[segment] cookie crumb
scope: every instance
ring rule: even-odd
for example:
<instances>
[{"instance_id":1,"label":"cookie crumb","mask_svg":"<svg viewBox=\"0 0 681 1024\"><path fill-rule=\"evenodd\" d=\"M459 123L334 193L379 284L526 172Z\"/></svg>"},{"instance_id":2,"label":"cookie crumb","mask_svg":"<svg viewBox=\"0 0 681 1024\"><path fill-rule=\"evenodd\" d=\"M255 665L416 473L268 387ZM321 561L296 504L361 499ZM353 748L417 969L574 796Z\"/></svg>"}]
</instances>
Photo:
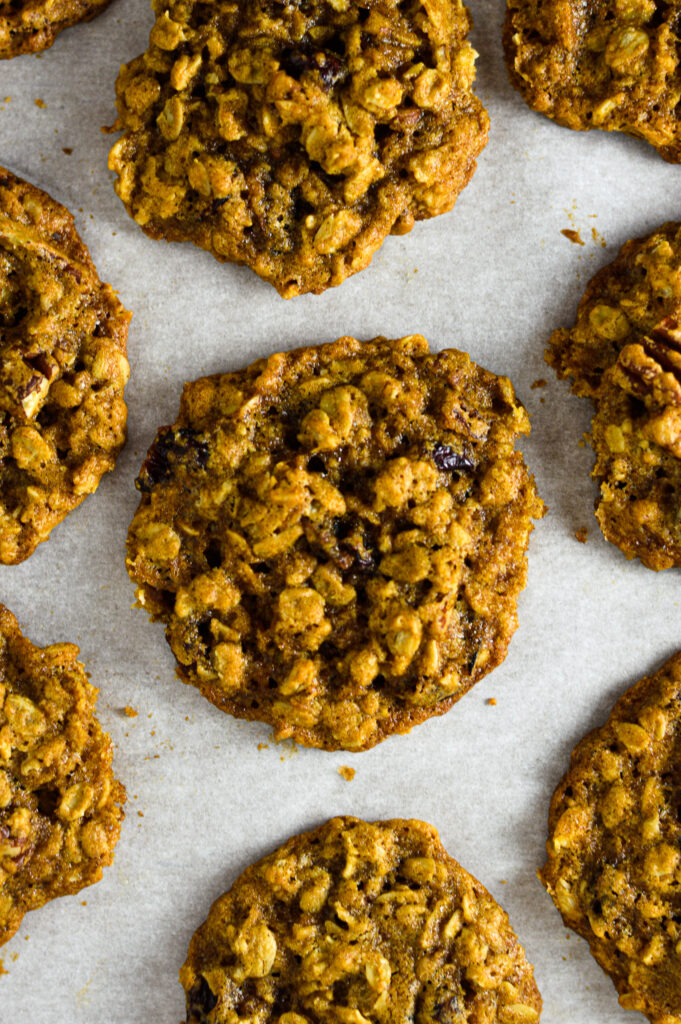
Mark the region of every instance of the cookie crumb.
<instances>
[{"instance_id":1,"label":"cookie crumb","mask_svg":"<svg viewBox=\"0 0 681 1024\"><path fill-rule=\"evenodd\" d=\"M123 713L129 718L133 718L138 716L138 711L130 705L126 705L123 709Z\"/></svg>"},{"instance_id":2,"label":"cookie crumb","mask_svg":"<svg viewBox=\"0 0 681 1024\"><path fill-rule=\"evenodd\" d=\"M607 248L607 243L604 237L597 231L595 227L592 227L591 231L592 237L594 244L599 244L603 248Z\"/></svg>"},{"instance_id":3,"label":"cookie crumb","mask_svg":"<svg viewBox=\"0 0 681 1024\"><path fill-rule=\"evenodd\" d=\"M540 388L543 388L547 386L548 382L545 378L539 378L531 383L530 387L532 390Z\"/></svg>"},{"instance_id":4,"label":"cookie crumb","mask_svg":"<svg viewBox=\"0 0 681 1024\"><path fill-rule=\"evenodd\" d=\"M71 155L73 152L73 148L71 147L62 147L62 152L67 155Z\"/></svg>"},{"instance_id":5,"label":"cookie crumb","mask_svg":"<svg viewBox=\"0 0 681 1024\"><path fill-rule=\"evenodd\" d=\"M575 533L575 537L580 543L584 544L587 542L588 532L587 527L583 526L578 529Z\"/></svg>"},{"instance_id":6,"label":"cookie crumb","mask_svg":"<svg viewBox=\"0 0 681 1024\"><path fill-rule=\"evenodd\" d=\"M347 765L343 765L338 768L338 774L342 776L348 782L353 780L356 773L355 769Z\"/></svg>"},{"instance_id":7,"label":"cookie crumb","mask_svg":"<svg viewBox=\"0 0 681 1024\"><path fill-rule=\"evenodd\" d=\"M562 229L560 233L568 239L572 243L584 246L585 244L580 235L579 231L572 229Z\"/></svg>"},{"instance_id":8,"label":"cookie crumb","mask_svg":"<svg viewBox=\"0 0 681 1024\"><path fill-rule=\"evenodd\" d=\"M265 743L259 742L257 746L258 751L260 751L265 749L269 749L269 745Z\"/></svg>"},{"instance_id":9,"label":"cookie crumb","mask_svg":"<svg viewBox=\"0 0 681 1024\"><path fill-rule=\"evenodd\" d=\"M5 969L3 960L1 958L0 960L0 976L7 974L11 973Z\"/></svg>"},{"instance_id":10,"label":"cookie crumb","mask_svg":"<svg viewBox=\"0 0 681 1024\"><path fill-rule=\"evenodd\" d=\"M497 706L497 702L496 698L492 697L491 697L486 700L486 704L490 705L491 706Z\"/></svg>"},{"instance_id":11,"label":"cookie crumb","mask_svg":"<svg viewBox=\"0 0 681 1024\"><path fill-rule=\"evenodd\" d=\"M44 100L40 98L35 98L34 102L37 107L41 109L46 109L46 104Z\"/></svg>"}]
</instances>

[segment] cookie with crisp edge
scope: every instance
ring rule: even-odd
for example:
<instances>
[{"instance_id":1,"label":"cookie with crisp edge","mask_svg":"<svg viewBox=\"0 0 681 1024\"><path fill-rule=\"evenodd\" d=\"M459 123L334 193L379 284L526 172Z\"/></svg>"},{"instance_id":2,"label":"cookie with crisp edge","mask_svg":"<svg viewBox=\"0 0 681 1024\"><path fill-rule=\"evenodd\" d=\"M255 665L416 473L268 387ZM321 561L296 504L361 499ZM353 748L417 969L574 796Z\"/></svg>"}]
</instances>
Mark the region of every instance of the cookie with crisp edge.
<instances>
[{"instance_id":1,"label":"cookie with crisp edge","mask_svg":"<svg viewBox=\"0 0 681 1024\"><path fill-rule=\"evenodd\" d=\"M123 308L110 286L101 282L68 210L42 191L0 167L0 563L12 564L24 561L62 519L96 489L104 473L112 470L125 440L127 411L123 395L129 372L126 351L130 314Z\"/></svg>"},{"instance_id":2,"label":"cookie with crisp edge","mask_svg":"<svg viewBox=\"0 0 681 1024\"><path fill-rule=\"evenodd\" d=\"M218 707L238 717L268 721L278 737L328 749L363 749L449 709L466 691L503 660L517 623L516 600L526 581L526 551L533 520L545 511L521 454L513 449L517 436L529 433L529 420L508 379L480 368L464 353L451 349L430 354L425 338L415 335L396 340L342 338L334 343L279 353L239 371L205 378L186 385L176 423L160 430L137 479L142 498L129 532L127 565L139 602L155 620L162 621L181 676Z\"/></svg>"},{"instance_id":3,"label":"cookie with crisp edge","mask_svg":"<svg viewBox=\"0 0 681 1024\"><path fill-rule=\"evenodd\" d=\"M680 821L681 734L679 710L681 695L681 654L676 654L652 675L643 678L617 701L605 725L590 732L573 751L568 771L555 791L550 806L547 860L539 875L567 925L586 939L597 962L612 979L623 1007L644 1013L653 1024L674 1024L681 1019L681 890Z\"/></svg>"},{"instance_id":4,"label":"cookie with crisp edge","mask_svg":"<svg viewBox=\"0 0 681 1024\"><path fill-rule=\"evenodd\" d=\"M532 109L555 120L558 124L576 130L598 129L626 133L651 144L667 162L681 163L681 136L677 106L681 89L681 72L676 39L678 18L681 11L679 0L660 7L651 0L640 0L623 6L612 0L588 0L587 4L572 0L508 0L503 36L504 52L511 82Z\"/></svg>"},{"instance_id":5,"label":"cookie with crisp edge","mask_svg":"<svg viewBox=\"0 0 681 1024\"><path fill-rule=\"evenodd\" d=\"M397 820L369 823L346 816L292 838L264 859L246 869L229 891L214 902L206 921L193 936L180 976L187 998L187 1024L229 1024L256 1019L264 1024L318 1024L325 1021L434 1024L444 1021L483 1020L492 1024L537 1024L543 1006L530 966L505 913L484 887L447 854L434 827L418 820Z\"/></svg>"},{"instance_id":6,"label":"cookie with crisp edge","mask_svg":"<svg viewBox=\"0 0 681 1024\"><path fill-rule=\"evenodd\" d=\"M25 914L60 896L73 894L101 879L103 867L111 864L122 821L126 792L112 772L113 747L110 737L103 732L94 714L98 690L88 681L83 665L77 660L78 648L71 643L58 643L40 649L23 636L13 614L0 604L0 945L11 939Z\"/></svg>"},{"instance_id":7,"label":"cookie with crisp edge","mask_svg":"<svg viewBox=\"0 0 681 1024\"><path fill-rule=\"evenodd\" d=\"M221 260L248 265L287 298L306 292L320 293L367 266L387 235L408 232L415 222L447 212L471 178L488 133L488 115L472 91L475 53L467 40L471 17L461 0L407 0L318 0L274 8L262 0L207 5L153 0L156 19L146 52L122 67L116 86L119 129L125 132L110 153L109 166L118 176L114 187L129 213L151 238L192 242Z\"/></svg>"},{"instance_id":8,"label":"cookie with crisp edge","mask_svg":"<svg viewBox=\"0 0 681 1024\"><path fill-rule=\"evenodd\" d=\"M613 262L600 270L588 283L573 328L556 330L550 338L545 358L561 379L569 379L574 394L592 399L596 408L589 439L597 456L592 475L598 480L601 492L596 502L596 517L607 540L619 547L627 558L638 558L653 571L681 565L681 521L678 515L681 492L681 226L669 221L644 238L627 241Z\"/></svg>"},{"instance_id":9,"label":"cookie with crisp edge","mask_svg":"<svg viewBox=\"0 0 681 1024\"><path fill-rule=\"evenodd\" d=\"M106 8L112 0L46 0L14 0L4 4L5 10L0 13L0 59L8 59L24 54L35 53L51 47L60 32L80 22L92 20Z\"/></svg>"}]
</instances>

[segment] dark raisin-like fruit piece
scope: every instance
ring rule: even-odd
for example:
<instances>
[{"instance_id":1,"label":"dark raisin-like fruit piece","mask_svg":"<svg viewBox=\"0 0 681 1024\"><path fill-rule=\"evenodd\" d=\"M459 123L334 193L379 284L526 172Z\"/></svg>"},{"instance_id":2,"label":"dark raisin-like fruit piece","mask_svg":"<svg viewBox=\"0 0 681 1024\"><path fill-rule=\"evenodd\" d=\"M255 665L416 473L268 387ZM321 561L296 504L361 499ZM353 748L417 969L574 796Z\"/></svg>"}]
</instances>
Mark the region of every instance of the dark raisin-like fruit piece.
<instances>
[{"instance_id":1,"label":"dark raisin-like fruit piece","mask_svg":"<svg viewBox=\"0 0 681 1024\"><path fill-rule=\"evenodd\" d=\"M304 72L317 72L326 91L330 90L335 84L347 75L347 68L343 60L335 54L325 51L311 51L303 49L286 48L281 54L280 63L283 70L293 78L299 79Z\"/></svg>"},{"instance_id":2,"label":"dark raisin-like fruit piece","mask_svg":"<svg viewBox=\"0 0 681 1024\"><path fill-rule=\"evenodd\" d=\"M187 999L187 1024L203 1024L204 1015L213 1010L217 1004L218 1000L217 996L213 993L205 978L201 976L200 981L189 991Z\"/></svg>"},{"instance_id":3,"label":"dark raisin-like fruit piece","mask_svg":"<svg viewBox=\"0 0 681 1024\"><path fill-rule=\"evenodd\" d=\"M198 432L188 428L181 428L175 431L170 427L163 427L159 432L155 441L149 450L136 483L137 488L143 492L150 492L155 485L171 476L172 467L179 462L193 463L196 468L206 468L210 452L208 443L200 439Z\"/></svg>"},{"instance_id":4,"label":"dark raisin-like fruit piece","mask_svg":"<svg viewBox=\"0 0 681 1024\"><path fill-rule=\"evenodd\" d=\"M432 453L433 461L440 470L452 472L465 470L469 471L473 469L474 465L472 461L464 455L457 453L448 445L436 445Z\"/></svg>"}]
</instances>

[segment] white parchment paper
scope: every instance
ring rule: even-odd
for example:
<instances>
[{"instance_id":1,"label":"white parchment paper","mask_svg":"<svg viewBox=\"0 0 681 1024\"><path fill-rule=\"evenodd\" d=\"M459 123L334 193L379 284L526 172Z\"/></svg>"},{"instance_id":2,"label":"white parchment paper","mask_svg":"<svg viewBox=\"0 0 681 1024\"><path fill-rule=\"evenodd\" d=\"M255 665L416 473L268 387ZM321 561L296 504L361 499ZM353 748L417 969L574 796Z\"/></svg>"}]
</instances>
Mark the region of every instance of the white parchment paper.
<instances>
[{"instance_id":1,"label":"white parchment paper","mask_svg":"<svg viewBox=\"0 0 681 1024\"><path fill-rule=\"evenodd\" d=\"M541 354L552 329L570 323L587 280L627 240L679 215L679 168L665 164L651 147L621 136L570 132L531 112L508 84L501 52L502 0L471 0L478 61L478 92L491 113L491 136L474 178L452 212L387 241L369 269L324 294L285 301L247 269L219 264L192 246L153 242L130 220L114 193L105 158L112 141L99 128L114 121L114 83L119 64L143 51L153 19L146 0L116 0L98 20L66 31L45 55L0 62L0 163L45 189L72 210L102 278L112 283L134 316L130 332L129 441L115 472L21 567L0 567L0 594L33 642L75 641L100 692L98 716L116 742L115 770L128 789L127 815L114 863L99 884L28 915L16 936L0 952L6 973L0 977L0 1024L175 1024L184 1018L184 996L176 978L191 936L216 898L245 866L291 835L337 814L420 817L437 825L447 849L503 902L535 968L548 1024L621 1024L638 1018L619 1009L613 988L578 937L568 933L534 874L542 859L549 799L577 739L603 719L621 692L672 653L679 644L679 571L654 574L604 542L593 516L592 452L578 445L591 410L556 382ZM272 743L267 726L234 721L177 680L162 628L131 607L134 593L124 567L124 538L138 499L133 480L158 427L175 419L182 383L204 373L231 369L278 350L348 334L398 336L423 332L434 347L460 346L482 365L510 376L532 416L533 432L523 449L550 511L531 537L529 583L519 603L520 624L505 662L448 713L362 754L332 754ZM578 229L585 245L572 244L559 232ZM357 769L350 783L337 774L341 764ZM588 543L578 544L574 532L588 526ZM136 719L122 714L125 704L139 710Z\"/></svg>"}]
</instances>

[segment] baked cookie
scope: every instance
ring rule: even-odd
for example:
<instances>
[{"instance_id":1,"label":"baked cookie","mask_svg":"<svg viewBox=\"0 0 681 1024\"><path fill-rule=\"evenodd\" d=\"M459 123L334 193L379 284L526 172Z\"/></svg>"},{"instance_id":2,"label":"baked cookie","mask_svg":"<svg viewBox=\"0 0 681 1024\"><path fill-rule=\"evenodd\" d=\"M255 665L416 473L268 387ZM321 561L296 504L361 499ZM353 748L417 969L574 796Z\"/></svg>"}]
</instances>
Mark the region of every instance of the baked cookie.
<instances>
[{"instance_id":1,"label":"baked cookie","mask_svg":"<svg viewBox=\"0 0 681 1024\"><path fill-rule=\"evenodd\" d=\"M681 830L679 815L681 799L681 654L676 654L654 675L643 678L617 702L606 724L588 734L573 752L569 769L552 798L549 820L548 860L539 874L566 923L588 941L592 954L614 982L622 1007L641 1011L655 1024L674 1024L681 1019Z\"/></svg>"},{"instance_id":2,"label":"baked cookie","mask_svg":"<svg viewBox=\"0 0 681 1024\"><path fill-rule=\"evenodd\" d=\"M681 162L681 129L677 108L681 93L681 75L677 39L681 0L660 4L650 0L508 0L503 40L511 82L533 109L570 128L580 130L595 128L625 132L651 143L668 162Z\"/></svg>"},{"instance_id":3,"label":"baked cookie","mask_svg":"<svg viewBox=\"0 0 681 1024\"><path fill-rule=\"evenodd\" d=\"M542 1006L532 970L503 910L481 884L446 853L433 826L412 819L369 823L345 816L292 839L258 863L249 867L211 908L207 920L194 935L179 978L187 994L187 1024L230 1024L256 1020L261 1024L455 1024L466 1021L493 1024L536 1024Z\"/></svg>"},{"instance_id":4,"label":"baked cookie","mask_svg":"<svg viewBox=\"0 0 681 1024\"><path fill-rule=\"evenodd\" d=\"M153 238L191 242L212 252L218 260L248 265L286 298L305 292L320 293L367 266L387 235L407 233L415 222L449 211L474 172L476 158L487 141L488 116L472 90L476 54L466 39L471 19L461 0L312 0L273 7L267 0L170 3L154 0L155 22L147 52L123 67L116 85L119 116L115 126L125 132L110 153L109 166L118 176L115 188L131 216Z\"/></svg>"},{"instance_id":5,"label":"baked cookie","mask_svg":"<svg viewBox=\"0 0 681 1024\"><path fill-rule=\"evenodd\" d=\"M601 484L595 513L605 537L620 548L628 558L638 557L648 568L658 570L681 565L681 328L681 223L667 223L646 238L627 241L615 260L592 278L579 305L575 327L554 331L545 357L561 379L570 378L573 393L593 399L595 410L590 440L597 455L593 475Z\"/></svg>"},{"instance_id":6,"label":"baked cookie","mask_svg":"<svg viewBox=\"0 0 681 1024\"><path fill-rule=\"evenodd\" d=\"M112 742L93 715L98 690L88 682L75 645L61 642L41 649L22 636L15 617L0 604L0 945L10 939L26 913L57 897L75 893L101 879L103 867L111 864L123 817L124 788L112 775Z\"/></svg>"},{"instance_id":7,"label":"baked cookie","mask_svg":"<svg viewBox=\"0 0 681 1024\"><path fill-rule=\"evenodd\" d=\"M0 562L12 564L27 558L61 520L97 487L103 474L112 469L125 440L126 410L123 394L129 371L125 349L130 314L123 309L109 285L101 283L87 250L77 234L71 214L46 194L0 167Z\"/></svg>"},{"instance_id":8,"label":"baked cookie","mask_svg":"<svg viewBox=\"0 0 681 1024\"><path fill-rule=\"evenodd\" d=\"M0 5L0 59L7 59L26 53L34 53L49 48L62 30L82 21L88 21L100 14L108 5L111 0L4 0Z\"/></svg>"},{"instance_id":9,"label":"baked cookie","mask_svg":"<svg viewBox=\"0 0 681 1024\"><path fill-rule=\"evenodd\" d=\"M528 418L508 379L487 372L453 349L430 355L425 338L412 336L393 341L380 337L364 343L345 336L332 344L280 353L237 372L205 378L185 386L177 422L160 430L137 479L143 497L129 531L127 564L140 604L163 623L183 681L194 684L214 705L237 716L272 723L277 737L328 749L364 749L451 707L471 686L502 661L517 623L516 600L526 581L526 551L533 520L544 510L520 453L513 450L516 436L530 432Z\"/></svg>"}]
</instances>

